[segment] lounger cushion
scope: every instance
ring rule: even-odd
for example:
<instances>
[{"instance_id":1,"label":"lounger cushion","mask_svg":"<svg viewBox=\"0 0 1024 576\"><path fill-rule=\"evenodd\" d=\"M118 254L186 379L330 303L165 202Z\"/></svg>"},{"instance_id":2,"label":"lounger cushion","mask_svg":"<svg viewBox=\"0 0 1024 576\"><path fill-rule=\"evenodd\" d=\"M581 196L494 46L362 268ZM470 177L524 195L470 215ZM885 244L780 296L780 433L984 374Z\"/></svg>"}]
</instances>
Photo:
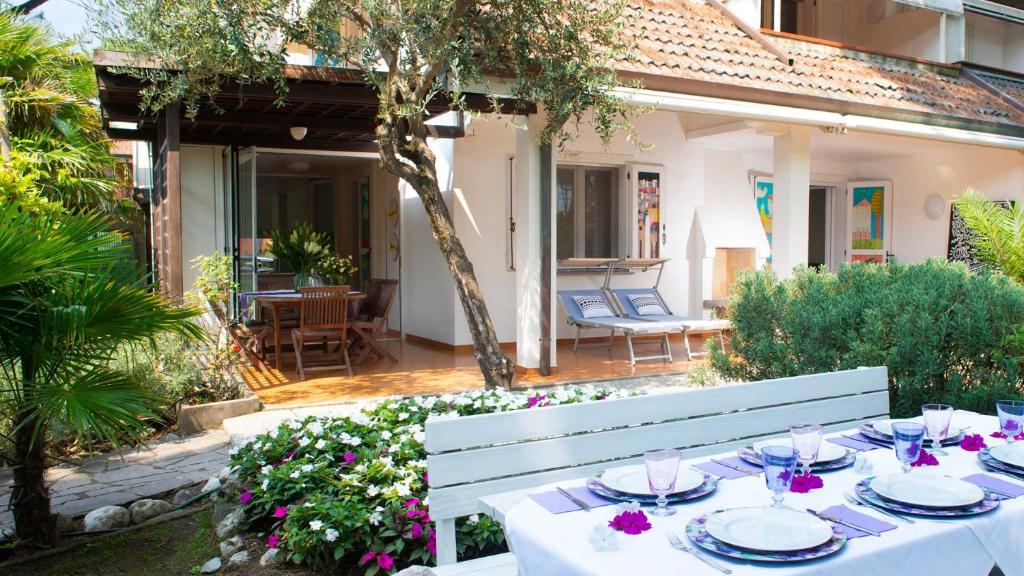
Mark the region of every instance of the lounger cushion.
<instances>
[{"instance_id":1,"label":"lounger cushion","mask_svg":"<svg viewBox=\"0 0 1024 576\"><path fill-rule=\"evenodd\" d=\"M656 296L649 294L633 294L628 296L633 307L640 316L657 315L665 315L666 312Z\"/></svg>"},{"instance_id":2,"label":"lounger cushion","mask_svg":"<svg viewBox=\"0 0 1024 576\"><path fill-rule=\"evenodd\" d=\"M581 311L583 318L601 318L614 317L615 315L610 309L606 300L602 296L576 295L573 299Z\"/></svg>"}]
</instances>

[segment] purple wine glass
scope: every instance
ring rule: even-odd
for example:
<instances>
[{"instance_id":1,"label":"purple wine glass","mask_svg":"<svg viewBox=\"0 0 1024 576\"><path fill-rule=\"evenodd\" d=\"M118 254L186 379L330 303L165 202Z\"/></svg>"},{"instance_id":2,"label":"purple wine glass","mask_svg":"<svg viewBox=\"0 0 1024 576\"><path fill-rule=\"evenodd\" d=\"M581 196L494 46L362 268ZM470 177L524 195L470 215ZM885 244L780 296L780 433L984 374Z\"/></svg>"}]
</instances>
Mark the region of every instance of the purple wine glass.
<instances>
[{"instance_id":1,"label":"purple wine glass","mask_svg":"<svg viewBox=\"0 0 1024 576\"><path fill-rule=\"evenodd\" d=\"M798 454L794 449L784 446L766 446L761 450L762 462L767 486L773 493L773 508L783 508L784 494L789 491L792 484L798 459Z\"/></svg>"},{"instance_id":2,"label":"purple wine glass","mask_svg":"<svg viewBox=\"0 0 1024 576\"><path fill-rule=\"evenodd\" d=\"M895 452L902 465L902 469L904 473L909 472L912 468L911 464L915 462L920 456L922 448L925 430L924 425L914 422L897 422L892 424Z\"/></svg>"},{"instance_id":3,"label":"purple wine glass","mask_svg":"<svg viewBox=\"0 0 1024 576\"><path fill-rule=\"evenodd\" d=\"M1000 426L1001 432L1007 436L1007 442L1011 443L1015 441L1015 436L1021 432L1024 421L1024 401L1010 400L997 401L997 411L1000 422Z\"/></svg>"}]
</instances>

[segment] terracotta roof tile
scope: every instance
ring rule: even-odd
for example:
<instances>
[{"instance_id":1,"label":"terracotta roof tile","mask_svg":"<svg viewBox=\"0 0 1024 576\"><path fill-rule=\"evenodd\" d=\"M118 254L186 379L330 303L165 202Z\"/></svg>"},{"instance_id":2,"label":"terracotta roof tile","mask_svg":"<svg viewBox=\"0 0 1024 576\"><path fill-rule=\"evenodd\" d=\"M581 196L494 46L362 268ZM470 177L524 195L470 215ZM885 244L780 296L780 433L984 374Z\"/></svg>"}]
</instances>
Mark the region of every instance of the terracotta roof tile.
<instances>
[{"instance_id":1,"label":"terracotta roof tile","mask_svg":"<svg viewBox=\"0 0 1024 576\"><path fill-rule=\"evenodd\" d=\"M623 71L746 87L797 96L812 96L855 104L865 104L893 109L897 112L923 113L970 121L1024 126L1024 113L960 74L957 68L931 65L839 47L785 38L771 39L795 60L791 68L778 60L767 48L738 28L728 16L704 0L631 0L626 8L627 17L635 18L628 33L636 39L639 53L634 61L618 64ZM1024 103L1024 83L999 89L1015 90L1019 101Z\"/></svg>"}]
</instances>

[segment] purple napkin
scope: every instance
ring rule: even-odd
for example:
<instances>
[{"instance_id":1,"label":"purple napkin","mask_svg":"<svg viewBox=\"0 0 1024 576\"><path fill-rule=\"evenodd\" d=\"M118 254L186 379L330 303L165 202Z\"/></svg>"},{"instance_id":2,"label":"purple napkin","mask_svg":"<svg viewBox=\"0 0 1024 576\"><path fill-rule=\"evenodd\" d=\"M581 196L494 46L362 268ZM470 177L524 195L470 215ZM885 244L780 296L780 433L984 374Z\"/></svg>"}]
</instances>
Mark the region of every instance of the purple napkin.
<instances>
[{"instance_id":1,"label":"purple napkin","mask_svg":"<svg viewBox=\"0 0 1024 576\"><path fill-rule=\"evenodd\" d=\"M984 474L976 474L962 478L964 481L969 482L983 488L987 488L1007 495L1011 498L1024 496L1024 487L1020 484L1007 481ZM1008 497L998 494L993 494L1002 500Z\"/></svg>"},{"instance_id":2,"label":"purple napkin","mask_svg":"<svg viewBox=\"0 0 1024 576\"><path fill-rule=\"evenodd\" d=\"M850 509L844 505L836 505L823 510L822 513L851 523L879 533L889 531L897 528L897 526L856 511ZM840 530L850 539L869 535L865 532L846 526L835 524L836 529Z\"/></svg>"},{"instance_id":3,"label":"purple napkin","mask_svg":"<svg viewBox=\"0 0 1024 576\"><path fill-rule=\"evenodd\" d=\"M870 451L881 447L876 444L872 443L866 439L866 437L859 433L848 436L843 436L832 438L827 438L828 441L856 451Z\"/></svg>"},{"instance_id":4,"label":"purple napkin","mask_svg":"<svg viewBox=\"0 0 1024 576\"><path fill-rule=\"evenodd\" d=\"M579 506L556 490L531 494L530 498L550 512L556 514L581 510ZM585 487L570 487L565 490L593 508L615 504L616 502L600 496L594 493Z\"/></svg>"},{"instance_id":5,"label":"purple napkin","mask_svg":"<svg viewBox=\"0 0 1024 576\"><path fill-rule=\"evenodd\" d=\"M710 474L726 479L733 479L745 477L752 475L714 462L709 461L698 465L694 467ZM722 458L715 459L744 470L748 470L752 473L760 473L762 469L745 461L737 456Z\"/></svg>"}]
</instances>

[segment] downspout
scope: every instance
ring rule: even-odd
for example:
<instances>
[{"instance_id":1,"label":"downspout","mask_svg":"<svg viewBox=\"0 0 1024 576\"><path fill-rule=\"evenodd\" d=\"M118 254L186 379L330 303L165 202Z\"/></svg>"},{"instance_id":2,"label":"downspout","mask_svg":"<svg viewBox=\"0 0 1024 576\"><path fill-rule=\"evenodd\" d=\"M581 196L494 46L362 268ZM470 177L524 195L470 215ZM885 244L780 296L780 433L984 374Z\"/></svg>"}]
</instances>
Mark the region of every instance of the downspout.
<instances>
[{"instance_id":1,"label":"downspout","mask_svg":"<svg viewBox=\"0 0 1024 576\"><path fill-rule=\"evenodd\" d=\"M540 175L541 179L540 192L540 245L541 259L540 282L540 347L539 372L541 376L551 375L551 299L552 277L552 259L551 255L552 243L551 239L553 214L552 205L552 146L549 142L540 145Z\"/></svg>"}]
</instances>

